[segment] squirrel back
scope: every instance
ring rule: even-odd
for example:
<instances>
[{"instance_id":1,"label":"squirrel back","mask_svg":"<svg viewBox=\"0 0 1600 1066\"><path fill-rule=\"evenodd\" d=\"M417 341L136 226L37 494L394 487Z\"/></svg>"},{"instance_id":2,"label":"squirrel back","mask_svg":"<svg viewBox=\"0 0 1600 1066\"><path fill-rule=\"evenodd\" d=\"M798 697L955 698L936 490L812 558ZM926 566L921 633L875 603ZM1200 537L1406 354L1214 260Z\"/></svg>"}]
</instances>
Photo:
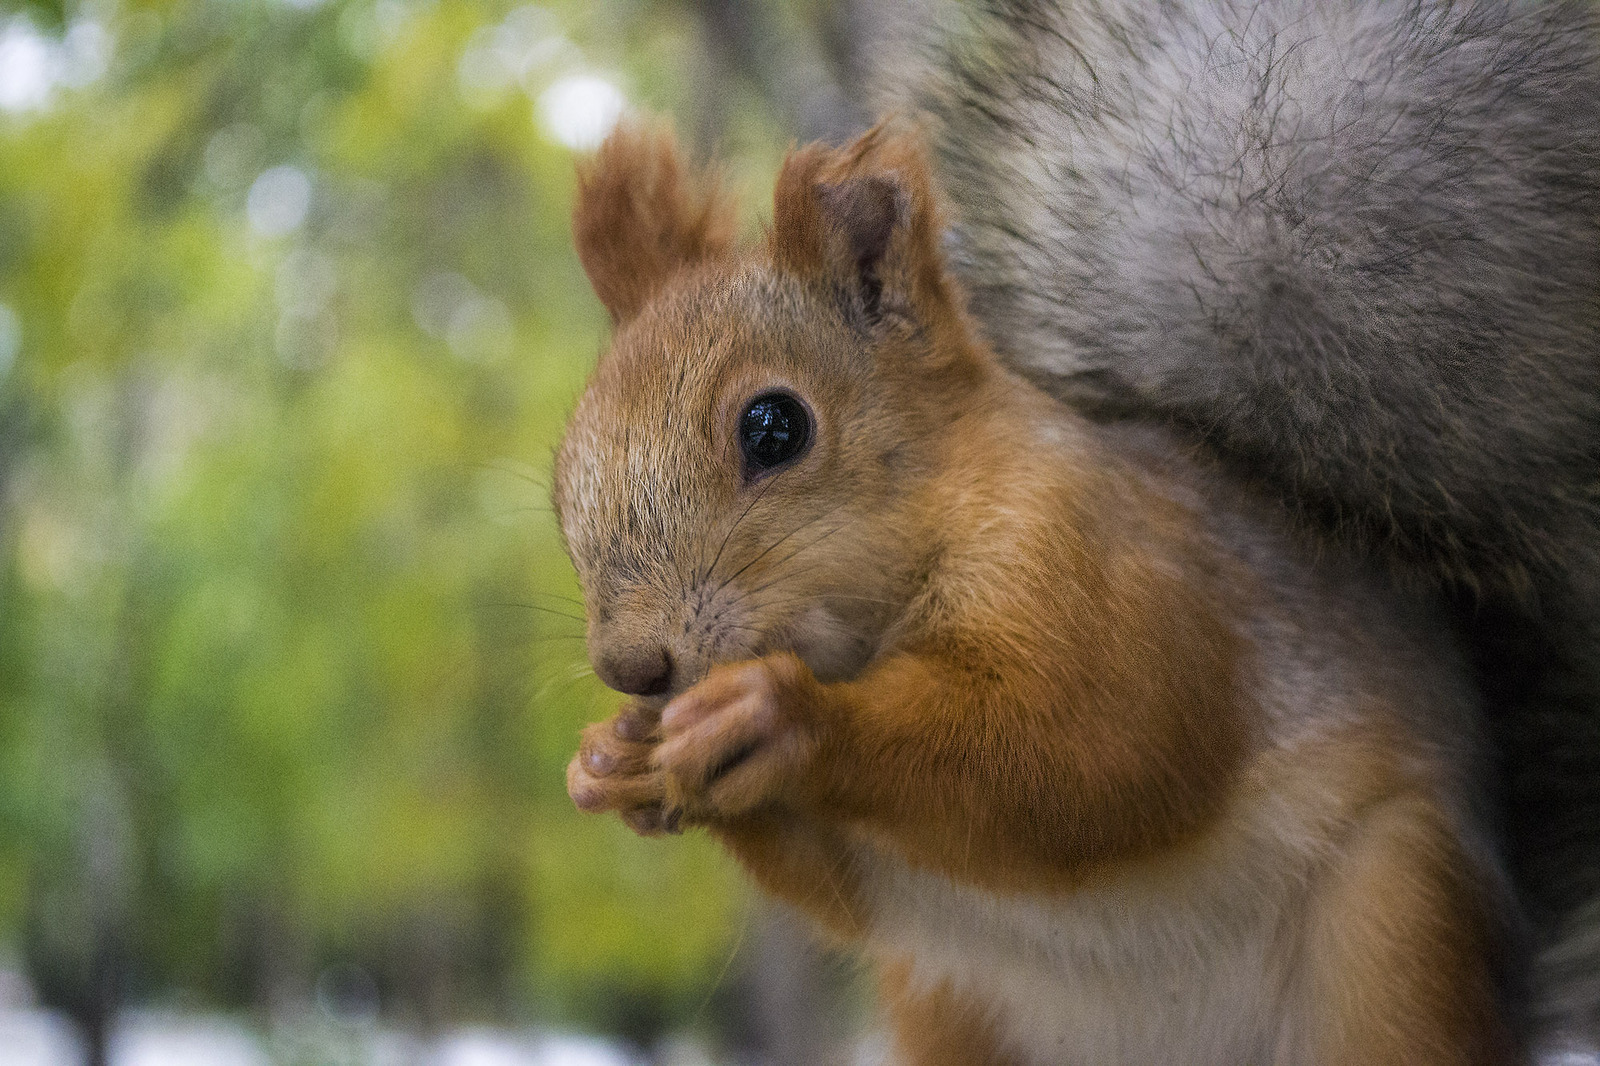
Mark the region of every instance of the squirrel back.
<instances>
[{"instance_id":1,"label":"squirrel back","mask_svg":"<svg viewBox=\"0 0 1600 1066\"><path fill-rule=\"evenodd\" d=\"M902 27L899 63L885 63L885 100L926 124L954 207L950 252L984 331L1009 363L1092 417L1172 425L1320 540L1389 564L1404 587L1450 598L1492 709L1509 854L1543 946L1535 999L1546 1024L1600 1045L1600 91L1600 17L1590 2L1312 2L996 0L981 5L925 4Z\"/></svg>"}]
</instances>

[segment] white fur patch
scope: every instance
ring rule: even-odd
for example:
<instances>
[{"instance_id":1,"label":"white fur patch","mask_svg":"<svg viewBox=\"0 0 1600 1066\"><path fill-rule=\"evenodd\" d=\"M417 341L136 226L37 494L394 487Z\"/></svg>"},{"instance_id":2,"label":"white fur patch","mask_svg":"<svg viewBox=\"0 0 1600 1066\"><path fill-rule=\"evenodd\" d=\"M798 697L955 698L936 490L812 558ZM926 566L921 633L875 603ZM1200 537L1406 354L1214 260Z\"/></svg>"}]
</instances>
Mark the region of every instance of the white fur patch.
<instances>
[{"instance_id":1,"label":"white fur patch","mask_svg":"<svg viewBox=\"0 0 1600 1066\"><path fill-rule=\"evenodd\" d=\"M1038 1066L1145 1066L1168 1062L1196 1066L1231 1066L1270 1062L1283 1066L1305 1061L1306 1004L1295 988L1296 940L1304 928L1303 899L1326 844L1289 809L1258 802L1253 817L1237 811L1230 828L1184 858L1163 860L1158 873L1136 871L1112 877L1070 894L1002 896L914 867L879 847L863 842L860 855L870 909L869 952L911 963L914 975L931 987L945 981L992 1013L1010 1053Z\"/></svg>"}]
</instances>

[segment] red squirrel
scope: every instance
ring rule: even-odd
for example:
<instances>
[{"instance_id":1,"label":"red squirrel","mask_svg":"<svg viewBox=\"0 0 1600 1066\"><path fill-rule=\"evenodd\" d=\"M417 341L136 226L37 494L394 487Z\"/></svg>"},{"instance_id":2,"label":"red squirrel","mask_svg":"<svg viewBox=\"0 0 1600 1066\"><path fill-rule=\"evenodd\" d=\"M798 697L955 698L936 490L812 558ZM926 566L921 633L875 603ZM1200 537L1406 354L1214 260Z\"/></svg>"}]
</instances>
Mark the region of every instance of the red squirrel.
<instances>
[{"instance_id":1,"label":"red squirrel","mask_svg":"<svg viewBox=\"0 0 1600 1066\"><path fill-rule=\"evenodd\" d=\"M977 334L941 253L939 201L917 132L880 126L841 150L812 145L787 156L765 239L740 245L730 204L711 177L686 168L669 135L634 124L617 130L581 170L574 223L581 260L616 327L558 452L553 500L585 592L590 655L600 679L633 698L613 719L588 727L568 772L569 793L583 811L615 811L643 834L704 826L766 891L800 909L875 968L899 1064L1502 1064L1521 1061L1513 992L1502 978L1513 927L1481 809L1475 696L1441 627L1355 563L1307 546L1158 429L1093 425L1005 368Z\"/></svg>"}]
</instances>

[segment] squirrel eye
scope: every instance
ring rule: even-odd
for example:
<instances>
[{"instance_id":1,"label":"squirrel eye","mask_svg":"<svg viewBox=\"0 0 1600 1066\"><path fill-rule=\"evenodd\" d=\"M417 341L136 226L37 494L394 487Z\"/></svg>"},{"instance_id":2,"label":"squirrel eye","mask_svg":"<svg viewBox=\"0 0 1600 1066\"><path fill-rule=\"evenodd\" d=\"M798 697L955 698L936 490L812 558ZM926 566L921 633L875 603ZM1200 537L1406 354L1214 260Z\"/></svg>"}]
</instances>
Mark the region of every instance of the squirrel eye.
<instances>
[{"instance_id":1,"label":"squirrel eye","mask_svg":"<svg viewBox=\"0 0 1600 1066\"><path fill-rule=\"evenodd\" d=\"M804 405L790 394L773 392L760 395L750 402L741 416L739 427L739 439L748 474L762 473L788 462L801 453L810 438L810 418Z\"/></svg>"}]
</instances>

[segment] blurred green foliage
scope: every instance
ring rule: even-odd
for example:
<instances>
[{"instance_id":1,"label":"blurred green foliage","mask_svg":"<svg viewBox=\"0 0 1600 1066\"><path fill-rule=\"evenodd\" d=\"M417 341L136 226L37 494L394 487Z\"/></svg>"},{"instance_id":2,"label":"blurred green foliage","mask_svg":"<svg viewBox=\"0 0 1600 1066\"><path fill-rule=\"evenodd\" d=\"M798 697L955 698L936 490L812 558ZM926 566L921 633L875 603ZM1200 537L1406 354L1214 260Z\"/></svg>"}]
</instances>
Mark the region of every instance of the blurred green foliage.
<instances>
[{"instance_id":1,"label":"blurred green foliage","mask_svg":"<svg viewBox=\"0 0 1600 1066\"><path fill-rule=\"evenodd\" d=\"M329 965L358 964L402 1012L559 1017L612 1026L690 1019L717 976L741 921L736 878L704 839L640 842L613 820L577 816L562 779L579 727L611 704L584 667L578 594L547 507L548 458L607 328L569 246L572 158L538 116L560 78L597 71L646 108L690 112L702 32L673 4L564 0L528 8L487 0L336 0L304 7L277 0L109 0L0 9L0 30L49 46L65 74L44 98L0 112L0 940L25 953L42 989L68 1004L114 973L120 998L184 992L208 1002L276 1004L305 995ZM785 139L755 92L733 93L723 140L737 184L760 190Z\"/></svg>"}]
</instances>

